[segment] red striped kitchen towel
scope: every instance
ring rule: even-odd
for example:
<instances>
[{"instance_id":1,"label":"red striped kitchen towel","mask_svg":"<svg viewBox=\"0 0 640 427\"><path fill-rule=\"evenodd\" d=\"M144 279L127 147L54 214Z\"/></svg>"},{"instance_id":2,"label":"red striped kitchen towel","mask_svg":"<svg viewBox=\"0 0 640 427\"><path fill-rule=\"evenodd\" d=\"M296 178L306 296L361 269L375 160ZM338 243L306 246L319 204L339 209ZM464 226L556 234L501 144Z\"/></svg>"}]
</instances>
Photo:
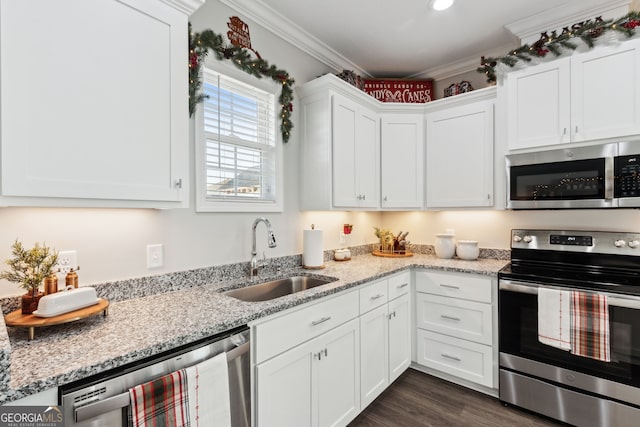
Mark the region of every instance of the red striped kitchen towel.
<instances>
[{"instance_id":1,"label":"red striped kitchen towel","mask_svg":"<svg viewBox=\"0 0 640 427\"><path fill-rule=\"evenodd\" d=\"M188 409L187 376L183 369L161 377L155 380L134 387L129 390L131 402L129 413L129 425L136 427L190 427Z\"/></svg>"},{"instance_id":2,"label":"red striped kitchen towel","mask_svg":"<svg viewBox=\"0 0 640 427\"><path fill-rule=\"evenodd\" d=\"M572 305L571 314L572 326L571 343L571 353L580 356L587 357L606 362L610 362L610 338L608 305L607 296L594 293L588 293L577 291L572 291Z\"/></svg>"}]
</instances>

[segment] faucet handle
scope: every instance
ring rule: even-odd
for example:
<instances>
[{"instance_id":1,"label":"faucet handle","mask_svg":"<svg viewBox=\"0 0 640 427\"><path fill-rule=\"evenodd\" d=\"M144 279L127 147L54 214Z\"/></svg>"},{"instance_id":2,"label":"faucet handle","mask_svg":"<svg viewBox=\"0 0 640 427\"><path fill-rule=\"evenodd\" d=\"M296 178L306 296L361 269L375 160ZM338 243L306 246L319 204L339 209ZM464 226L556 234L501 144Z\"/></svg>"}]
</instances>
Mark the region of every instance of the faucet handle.
<instances>
[{"instance_id":1,"label":"faucet handle","mask_svg":"<svg viewBox=\"0 0 640 427\"><path fill-rule=\"evenodd\" d=\"M273 248L277 246L275 234L271 231L269 229L268 234L268 244L269 248Z\"/></svg>"}]
</instances>

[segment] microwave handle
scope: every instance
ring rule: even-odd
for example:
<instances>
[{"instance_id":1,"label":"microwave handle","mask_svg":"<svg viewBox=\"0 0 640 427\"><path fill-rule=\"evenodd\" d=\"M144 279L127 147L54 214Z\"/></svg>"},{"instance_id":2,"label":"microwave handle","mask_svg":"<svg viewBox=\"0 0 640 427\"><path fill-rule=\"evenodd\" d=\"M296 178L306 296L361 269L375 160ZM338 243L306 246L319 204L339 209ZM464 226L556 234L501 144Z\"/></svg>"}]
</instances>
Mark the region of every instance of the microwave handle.
<instances>
[{"instance_id":1,"label":"microwave handle","mask_svg":"<svg viewBox=\"0 0 640 427\"><path fill-rule=\"evenodd\" d=\"M614 196L614 158L609 156L604 158L605 162L605 177L604 181L605 189L604 187L605 193L605 200L613 200Z\"/></svg>"}]
</instances>

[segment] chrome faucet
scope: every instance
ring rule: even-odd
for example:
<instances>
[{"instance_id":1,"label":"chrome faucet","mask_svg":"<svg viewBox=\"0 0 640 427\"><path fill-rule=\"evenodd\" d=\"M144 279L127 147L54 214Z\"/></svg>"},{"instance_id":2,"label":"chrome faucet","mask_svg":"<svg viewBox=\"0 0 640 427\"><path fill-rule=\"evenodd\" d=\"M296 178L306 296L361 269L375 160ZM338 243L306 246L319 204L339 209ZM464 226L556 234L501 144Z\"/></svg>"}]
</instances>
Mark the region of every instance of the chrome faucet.
<instances>
[{"instance_id":1,"label":"chrome faucet","mask_svg":"<svg viewBox=\"0 0 640 427\"><path fill-rule=\"evenodd\" d=\"M255 219L252 228L252 247L250 267L250 278L253 279L258 273L258 269L260 266L257 260L256 241L256 229L259 222L264 222L267 228L267 239L269 248L274 248L277 246L276 239L271 227L270 221L264 217L260 217Z\"/></svg>"}]
</instances>

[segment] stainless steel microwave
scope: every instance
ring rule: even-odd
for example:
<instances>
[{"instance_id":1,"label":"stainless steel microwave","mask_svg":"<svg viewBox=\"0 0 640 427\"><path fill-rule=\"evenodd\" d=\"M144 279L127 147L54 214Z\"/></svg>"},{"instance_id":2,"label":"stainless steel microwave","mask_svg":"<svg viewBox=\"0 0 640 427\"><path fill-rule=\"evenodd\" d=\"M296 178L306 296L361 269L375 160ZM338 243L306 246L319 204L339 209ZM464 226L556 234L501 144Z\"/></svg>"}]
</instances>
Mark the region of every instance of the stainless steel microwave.
<instances>
[{"instance_id":1,"label":"stainless steel microwave","mask_svg":"<svg viewBox=\"0 0 640 427\"><path fill-rule=\"evenodd\" d=\"M640 141L634 141L525 153L506 155L507 191L507 208L514 209L606 208L627 207L640 207Z\"/></svg>"}]
</instances>

